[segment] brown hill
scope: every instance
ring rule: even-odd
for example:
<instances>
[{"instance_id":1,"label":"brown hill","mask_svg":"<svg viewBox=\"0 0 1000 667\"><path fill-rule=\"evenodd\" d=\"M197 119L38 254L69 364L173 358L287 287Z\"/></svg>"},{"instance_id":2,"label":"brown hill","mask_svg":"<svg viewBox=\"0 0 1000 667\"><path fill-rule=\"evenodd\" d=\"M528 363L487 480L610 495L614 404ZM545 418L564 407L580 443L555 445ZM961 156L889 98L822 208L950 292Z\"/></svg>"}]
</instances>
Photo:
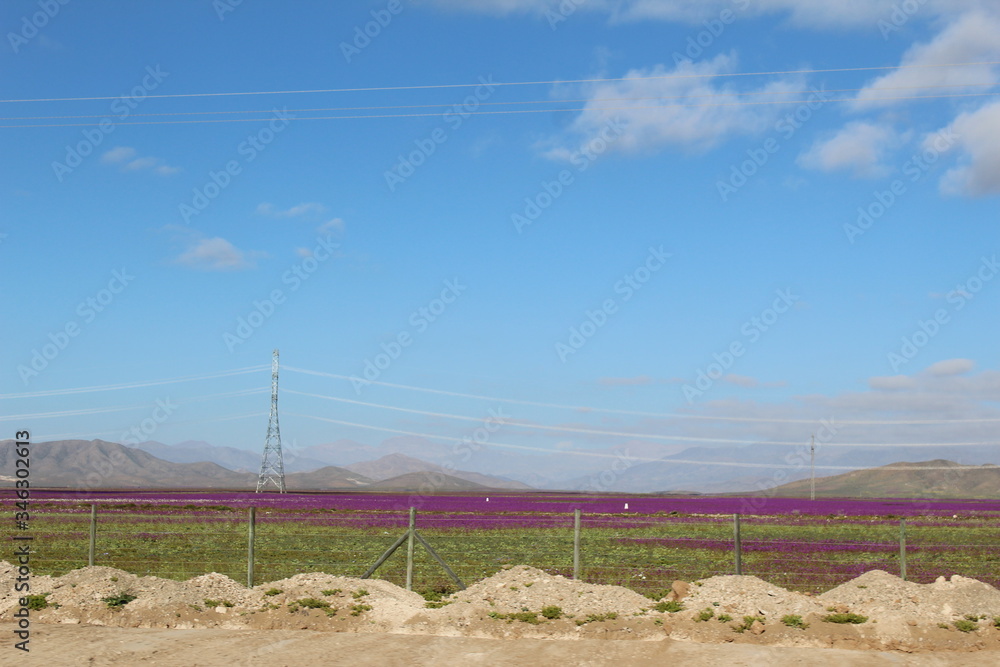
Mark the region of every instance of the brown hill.
<instances>
[{"instance_id":1,"label":"brown hill","mask_svg":"<svg viewBox=\"0 0 1000 667\"><path fill-rule=\"evenodd\" d=\"M418 491L422 493L453 492L468 491L473 492L487 490L491 487L479 484L441 473L424 471L405 474L381 481L368 488L372 490L389 491Z\"/></svg>"},{"instance_id":2,"label":"brown hill","mask_svg":"<svg viewBox=\"0 0 1000 667\"><path fill-rule=\"evenodd\" d=\"M162 460L142 450L100 440L68 440L32 444L30 448L30 480L34 487L57 487L81 489L106 488L181 488L251 490L256 486L257 474L232 471L210 462L174 463ZM286 473L286 487L290 490L343 490L369 486L373 480L354 472L333 465L309 473ZM0 486L13 486L16 455L13 440L0 441L0 469L9 474L0 477Z\"/></svg>"},{"instance_id":3,"label":"brown hill","mask_svg":"<svg viewBox=\"0 0 1000 667\"><path fill-rule=\"evenodd\" d=\"M375 460L356 463L346 466L347 469L368 477L377 482L412 473L434 472L443 474L490 488L514 490L528 490L532 488L528 485L517 481L470 471L462 471L448 470L442 466L425 461L399 453L393 453Z\"/></svg>"},{"instance_id":4,"label":"brown hill","mask_svg":"<svg viewBox=\"0 0 1000 667\"><path fill-rule=\"evenodd\" d=\"M989 464L972 467L963 466L949 460L937 460L913 463L903 462L816 479L816 497L887 497L910 498L1000 498L1000 466ZM785 497L808 497L810 492L810 480L802 480L779 486L771 490L774 495Z\"/></svg>"}]
</instances>

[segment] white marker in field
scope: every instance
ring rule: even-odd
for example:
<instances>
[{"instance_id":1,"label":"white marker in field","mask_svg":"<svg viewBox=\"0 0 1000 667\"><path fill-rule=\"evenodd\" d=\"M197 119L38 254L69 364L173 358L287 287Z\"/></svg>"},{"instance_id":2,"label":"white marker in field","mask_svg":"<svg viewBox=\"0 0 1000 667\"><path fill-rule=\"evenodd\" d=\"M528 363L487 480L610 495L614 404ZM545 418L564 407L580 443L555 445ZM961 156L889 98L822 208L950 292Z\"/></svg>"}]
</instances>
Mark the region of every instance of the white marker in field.
<instances>
[{"instance_id":1,"label":"white marker in field","mask_svg":"<svg viewBox=\"0 0 1000 667\"><path fill-rule=\"evenodd\" d=\"M627 502L624 505L624 510L628 510L629 508L629 506Z\"/></svg>"}]
</instances>

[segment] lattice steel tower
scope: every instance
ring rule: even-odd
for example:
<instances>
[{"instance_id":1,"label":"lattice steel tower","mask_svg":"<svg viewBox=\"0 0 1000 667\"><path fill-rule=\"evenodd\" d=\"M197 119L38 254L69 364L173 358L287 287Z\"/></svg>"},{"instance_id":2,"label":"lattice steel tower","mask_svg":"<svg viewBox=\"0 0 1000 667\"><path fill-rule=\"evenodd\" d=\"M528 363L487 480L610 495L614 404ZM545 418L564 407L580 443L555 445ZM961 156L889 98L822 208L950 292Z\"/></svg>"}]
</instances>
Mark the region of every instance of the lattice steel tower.
<instances>
[{"instance_id":1,"label":"lattice steel tower","mask_svg":"<svg viewBox=\"0 0 1000 667\"><path fill-rule=\"evenodd\" d=\"M273 352L272 367L272 385L271 404L269 421L259 476L256 489L257 494L264 491L268 485L274 485L280 493L286 493L278 415L278 390L279 352L276 348Z\"/></svg>"}]
</instances>

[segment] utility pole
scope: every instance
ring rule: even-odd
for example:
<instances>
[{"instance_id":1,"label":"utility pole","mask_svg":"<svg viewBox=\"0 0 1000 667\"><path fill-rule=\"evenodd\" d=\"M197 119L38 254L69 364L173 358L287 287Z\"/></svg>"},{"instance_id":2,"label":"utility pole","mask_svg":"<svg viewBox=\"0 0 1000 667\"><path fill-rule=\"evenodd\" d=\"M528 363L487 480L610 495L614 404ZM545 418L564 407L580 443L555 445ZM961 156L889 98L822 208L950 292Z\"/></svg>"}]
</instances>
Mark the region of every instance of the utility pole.
<instances>
[{"instance_id":1,"label":"utility pole","mask_svg":"<svg viewBox=\"0 0 1000 667\"><path fill-rule=\"evenodd\" d=\"M280 493L286 493L278 415L278 389L279 351L275 348L272 359L272 390L270 414L260 471L256 489L257 493L263 492L268 485L274 485Z\"/></svg>"},{"instance_id":2,"label":"utility pole","mask_svg":"<svg viewBox=\"0 0 1000 667\"><path fill-rule=\"evenodd\" d=\"M811 463L810 486L810 500L815 501L815 440L814 435L811 436L810 457Z\"/></svg>"}]
</instances>

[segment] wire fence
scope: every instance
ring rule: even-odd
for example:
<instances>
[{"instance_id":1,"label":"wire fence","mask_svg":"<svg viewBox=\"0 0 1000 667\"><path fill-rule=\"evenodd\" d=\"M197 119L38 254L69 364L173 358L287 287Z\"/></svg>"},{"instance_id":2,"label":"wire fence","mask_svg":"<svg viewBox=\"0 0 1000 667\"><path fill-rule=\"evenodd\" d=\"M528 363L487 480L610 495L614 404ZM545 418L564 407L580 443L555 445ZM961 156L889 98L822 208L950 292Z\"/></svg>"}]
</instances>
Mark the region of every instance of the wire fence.
<instances>
[{"instance_id":1,"label":"wire fence","mask_svg":"<svg viewBox=\"0 0 1000 667\"><path fill-rule=\"evenodd\" d=\"M577 529L573 512L476 512L415 512L415 530L466 586L512 565L526 565L593 583L621 585L652 596L667 592L675 579L691 581L718 575L749 574L793 590L821 592L875 568L922 583L957 573L1000 586L1000 520L992 516L945 520L939 517L761 516L661 514L650 515L581 513ZM245 507L62 503L38 506L32 519L34 572L57 575L91 564L112 567L134 573L182 580L210 572L220 572L240 582L259 584L314 570L358 578L409 531L410 511L258 508L252 513ZM418 545L409 564L404 548L391 555L373 575L404 586L409 568L415 591L445 593L458 588L431 553ZM10 540L13 531L5 525L0 534Z\"/></svg>"}]
</instances>

